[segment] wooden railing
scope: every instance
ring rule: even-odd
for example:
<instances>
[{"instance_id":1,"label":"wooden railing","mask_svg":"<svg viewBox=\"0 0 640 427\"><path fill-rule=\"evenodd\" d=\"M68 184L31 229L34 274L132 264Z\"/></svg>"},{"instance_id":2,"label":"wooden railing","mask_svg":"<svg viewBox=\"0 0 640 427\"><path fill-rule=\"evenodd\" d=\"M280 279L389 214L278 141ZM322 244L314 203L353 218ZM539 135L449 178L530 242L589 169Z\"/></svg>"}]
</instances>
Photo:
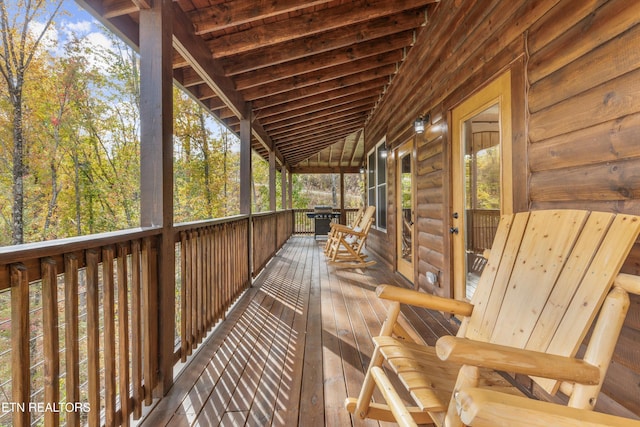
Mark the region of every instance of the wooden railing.
<instances>
[{"instance_id":1,"label":"wooden railing","mask_svg":"<svg viewBox=\"0 0 640 427\"><path fill-rule=\"evenodd\" d=\"M176 303L176 329L179 346L177 355L183 362L204 338L209 330L222 319L230 306L250 284L249 249L249 220L247 215L220 220L183 224L176 227L177 253L176 262L179 266L179 279L176 284L177 292L181 297Z\"/></svg>"},{"instance_id":2,"label":"wooden railing","mask_svg":"<svg viewBox=\"0 0 640 427\"><path fill-rule=\"evenodd\" d=\"M314 234L314 220L307 217L306 213L312 211L309 209L294 209L293 212L294 217L294 221L293 230L295 234Z\"/></svg>"},{"instance_id":3,"label":"wooden railing","mask_svg":"<svg viewBox=\"0 0 640 427\"><path fill-rule=\"evenodd\" d=\"M253 249L253 275L254 277L265 267L267 263L284 244L293 231L293 223L292 210L280 211L252 215Z\"/></svg>"},{"instance_id":4,"label":"wooden railing","mask_svg":"<svg viewBox=\"0 0 640 427\"><path fill-rule=\"evenodd\" d=\"M0 408L0 425L26 426L31 425L128 425L131 413L136 420L141 416L143 407L159 395L153 391L158 384L160 337L166 337L166 332L158 333L158 316L175 315L175 349L173 361L186 360L215 324L223 319L228 308L251 283L250 259L254 258L254 276L287 240L293 229L293 218L291 210L254 216L240 216L219 220L176 225L173 229L175 238L176 269L174 313L159 313L158 292L162 231L158 228L130 230L56 241L0 248ZM253 254L250 245L253 234Z\"/></svg>"},{"instance_id":5,"label":"wooden railing","mask_svg":"<svg viewBox=\"0 0 640 427\"><path fill-rule=\"evenodd\" d=\"M293 209L293 234L314 234L315 227L314 223L314 219L307 217L306 213L312 211L312 209ZM339 222L343 224L351 224L358 209L351 209L344 209L344 213ZM340 212L340 210L334 210L334 212Z\"/></svg>"},{"instance_id":6,"label":"wooden railing","mask_svg":"<svg viewBox=\"0 0 640 427\"><path fill-rule=\"evenodd\" d=\"M466 215L467 245L468 249L476 253L481 253L486 249L490 249L495 236L500 218L500 210L494 210L474 209L476 210L466 210Z\"/></svg>"},{"instance_id":7,"label":"wooden railing","mask_svg":"<svg viewBox=\"0 0 640 427\"><path fill-rule=\"evenodd\" d=\"M18 426L39 425L56 426L63 422L71 426L87 423L92 426L126 423L131 413L139 418L143 402L151 403L151 390L155 387L157 354L153 354L154 345L150 341L153 336L150 296L155 285L160 229L149 229L118 232L0 249L0 289L5 290L4 299L10 301L10 357L0 359L2 375L11 372L10 396L10 411L4 412L0 424ZM6 320L7 313L2 310L0 323Z\"/></svg>"}]
</instances>

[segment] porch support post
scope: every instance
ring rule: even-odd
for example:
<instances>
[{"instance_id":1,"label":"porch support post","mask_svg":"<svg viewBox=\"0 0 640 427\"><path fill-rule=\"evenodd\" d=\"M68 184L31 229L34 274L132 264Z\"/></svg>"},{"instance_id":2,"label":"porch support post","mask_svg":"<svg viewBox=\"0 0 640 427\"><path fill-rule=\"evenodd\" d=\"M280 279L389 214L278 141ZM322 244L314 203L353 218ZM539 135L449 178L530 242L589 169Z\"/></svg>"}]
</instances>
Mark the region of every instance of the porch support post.
<instances>
[{"instance_id":1,"label":"porch support post","mask_svg":"<svg viewBox=\"0 0 640 427\"><path fill-rule=\"evenodd\" d=\"M292 210L293 194L293 174L291 170L290 170L288 174L288 197L289 195L288 204L288 208Z\"/></svg>"},{"instance_id":2,"label":"porch support post","mask_svg":"<svg viewBox=\"0 0 640 427\"><path fill-rule=\"evenodd\" d=\"M274 151L270 149L269 154L269 211L276 211L276 156Z\"/></svg>"},{"instance_id":3,"label":"porch support post","mask_svg":"<svg viewBox=\"0 0 640 427\"><path fill-rule=\"evenodd\" d=\"M173 5L171 0L152 1L152 8L140 10L140 66L141 158L140 174L141 208L141 227L163 227L158 249L157 282L149 284L149 301L157 301L145 308L149 321L145 339L149 339L150 353L157 355L158 383L152 395L159 397L167 393L173 382L173 366L175 318L175 252L173 232L173 86L172 59L172 29Z\"/></svg>"},{"instance_id":4,"label":"porch support post","mask_svg":"<svg viewBox=\"0 0 640 427\"><path fill-rule=\"evenodd\" d=\"M340 173L340 221L338 221L342 224L346 224L345 203L345 180L344 173L342 170Z\"/></svg>"},{"instance_id":5,"label":"porch support post","mask_svg":"<svg viewBox=\"0 0 640 427\"><path fill-rule=\"evenodd\" d=\"M282 165L281 172L281 205L283 210L287 210L287 193L288 195L287 186L287 171L284 165Z\"/></svg>"},{"instance_id":6,"label":"porch support post","mask_svg":"<svg viewBox=\"0 0 640 427\"><path fill-rule=\"evenodd\" d=\"M245 111L245 116L240 118L240 213L248 215L251 213L251 181L252 175L251 152L251 110L250 105L247 105L247 111Z\"/></svg>"}]
</instances>

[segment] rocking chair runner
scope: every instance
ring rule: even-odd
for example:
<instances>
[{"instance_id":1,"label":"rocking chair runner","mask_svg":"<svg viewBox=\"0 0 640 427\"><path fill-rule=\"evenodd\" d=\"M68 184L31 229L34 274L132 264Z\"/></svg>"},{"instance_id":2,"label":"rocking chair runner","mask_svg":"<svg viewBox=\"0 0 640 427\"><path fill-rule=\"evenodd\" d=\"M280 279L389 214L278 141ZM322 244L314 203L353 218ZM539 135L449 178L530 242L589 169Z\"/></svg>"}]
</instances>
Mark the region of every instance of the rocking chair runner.
<instances>
[{"instance_id":1,"label":"rocking chair runner","mask_svg":"<svg viewBox=\"0 0 640 427\"><path fill-rule=\"evenodd\" d=\"M367 255L362 252L367 237L374 218L375 206L368 206L361 218L357 226L351 228L338 224L334 224L334 234L328 244L329 248L326 255L332 265L342 268L363 268L369 266L374 265L376 261L366 261Z\"/></svg>"},{"instance_id":2,"label":"rocking chair runner","mask_svg":"<svg viewBox=\"0 0 640 427\"><path fill-rule=\"evenodd\" d=\"M377 288L377 296L393 301L379 337L374 338L375 350L358 399L348 398L345 403L348 410L360 417L391 421L395 419L401 425L432 422L439 426L463 426L456 410L455 394L463 387L479 387L517 395L522 395L498 371L528 375L551 395L559 389L570 397L569 407L593 409L629 305L628 292L640 293L639 277L617 274L640 233L640 218L627 215L568 210L563 211L537 211L504 216L500 223L488 261L471 303L443 298L419 292L384 285ZM396 322L400 311L400 302L455 314L464 318L456 337L440 337L435 347L409 342L391 334L404 334ZM385 361L407 389L416 406L407 407L392 386L382 366ZM582 360L575 356L597 314L598 318ZM377 385L388 404L374 403L370 400Z\"/></svg>"}]
</instances>

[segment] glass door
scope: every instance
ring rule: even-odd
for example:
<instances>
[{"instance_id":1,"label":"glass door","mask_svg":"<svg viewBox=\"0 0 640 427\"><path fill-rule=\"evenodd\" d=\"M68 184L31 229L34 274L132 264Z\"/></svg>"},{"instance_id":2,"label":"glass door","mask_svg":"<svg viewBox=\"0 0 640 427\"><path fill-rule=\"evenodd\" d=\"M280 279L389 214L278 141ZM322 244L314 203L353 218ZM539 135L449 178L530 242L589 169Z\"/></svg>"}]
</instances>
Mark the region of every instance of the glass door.
<instances>
[{"instance_id":1,"label":"glass door","mask_svg":"<svg viewBox=\"0 0 640 427\"><path fill-rule=\"evenodd\" d=\"M414 170L413 161L413 139L399 147L397 154L397 211L396 215L397 221L397 268L400 273L412 282L414 281L414 218L414 181L413 174Z\"/></svg>"},{"instance_id":2,"label":"glass door","mask_svg":"<svg viewBox=\"0 0 640 427\"><path fill-rule=\"evenodd\" d=\"M451 221L452 226L450 230L452 237L454 294L456 298L470 300L473 295L486 261L483 255L485 251L491 248L501 213L512 212L511 166L510 72L507 73L473 96L452 111L452 139L452 181L453 185Z\"/></svg>"}]
</instances>

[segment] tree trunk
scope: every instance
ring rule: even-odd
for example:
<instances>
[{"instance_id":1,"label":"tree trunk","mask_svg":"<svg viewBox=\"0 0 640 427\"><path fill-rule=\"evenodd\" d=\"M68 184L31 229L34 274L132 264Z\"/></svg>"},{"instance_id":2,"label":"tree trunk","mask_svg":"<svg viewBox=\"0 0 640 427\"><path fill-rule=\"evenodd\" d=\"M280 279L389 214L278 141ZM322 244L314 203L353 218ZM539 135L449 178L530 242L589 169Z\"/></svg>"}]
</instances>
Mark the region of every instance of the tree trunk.
<instances>
[{"instance_id":1,"label":"tree trunk","mask_svg":"<svg viewBox=\"0 0 640 427\"><path fill-rule=\"evenodd\" d=\"M13 185L12 194L13 198L12 219L12 245L20 244L24 243L24 177L25 173L24 156L24 148L22 102L22 81L18 81L15 88L11 92L11 99L14 108L13 127L14 148L13 153Z\"/></svg>"}]
</instances>

